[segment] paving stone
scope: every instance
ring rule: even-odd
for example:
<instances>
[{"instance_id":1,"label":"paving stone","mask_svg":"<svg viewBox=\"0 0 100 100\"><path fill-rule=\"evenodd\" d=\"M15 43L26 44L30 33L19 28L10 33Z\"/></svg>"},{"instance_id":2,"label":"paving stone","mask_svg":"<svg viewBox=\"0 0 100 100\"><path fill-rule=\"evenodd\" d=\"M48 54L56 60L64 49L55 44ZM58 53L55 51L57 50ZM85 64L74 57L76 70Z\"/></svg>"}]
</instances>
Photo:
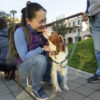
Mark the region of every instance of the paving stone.
<instances>
[{"instance_id":1,"label":"paving stone","mask_svg":"<svg viewBox=\"0 0 100 100\"><path fill-rule=\"evenodd\" d=\"M13 80L9 80L11 81L4 81L4 82L8 87L13 86L15 86L17 83Z\"/></svg>"},{"instance_id":2,"label":"paving stone","mask_svg":"<svg viewBox=\"0 0 100 100\"><path fill-rule=\"evenodd\" d=\"M4 77L5 76L0 76L0 79L1 81L5 80Z\"/></svg>"},{"instance_id":3,"label":"paving stone","mask_svg":"<svg viewBox=\"0 0 100 100\"><path fill-rule=\"evenodd\" d=\"M19 100L36 100L34 99L33 98L28 96L29 97L26 97L22 99L16 99Z\"/></svg>"},{"instance_id":4,"label":"paving stone","mask_svg":"<svg viewBox=\"0 0 100 100\"><path fill-rule=\"evenodd\" d=\"M68 75L75 75L76 72L73 70L68 68Z\"/></svg>"},{"instance_id":5,"label":"paving stone","mask_svg":"<svg viewBox=\"0 0 100 100\"><path fill-rule=\"evenodd\" d=\"M100 82L98 83L91 84L86 82L88 81L86 79L92 75L92 74L87 73L82 71L71 68L68 68L68 85L70 90L68 91L64 91L63 88L61 93L57 93L55 94L52 89L52 86L47 84L43 85L43 87L45 91L48 95L49 96L49 100L100 100ZM34 99L33 99L29 93L31 92L31 88L26 87L26 78L20 78L20 82L23 87L27 90L27 93L24 89L23 91L23 88L19 89L17 88L17 84L14 80L6 81L5 81L3 76L0 76L0 100L36 100Z\"/></svg>"},{"instance_id":6,"label":"paving stone","mask_svg":"<svg viewBox=\"0 0 100 100\"><path fill-rule=\"evenodd\" d=\"M17 100L22 99L28 97L29 97L29 93L28 95L25 91L18 92L20 91L15 92L13 93Z\"/></svg>"},{"instance_id":7,"label":"paving stone","mask_svg":"<svg viewBox=\"0 0 100 100\"><path fill-rule=\"evenodd\" d=\"M16 100L10 93L9 94L0 96L0 100Z\"/></svg>"},{"instance_id":8,"label":"paving stone","mask_svg":"<svg viewBox=\"0 0 100 100\"><path fill-rule=\"evenodd\" d=\"M56 96L64 97L62 96L68 93L69 92L71 91L69 90L67 91L63 90L61 92L56 94Z\"/></svg>"},{"instance_id":9,"label":"paving stone","mask_svg":"<svg viewBox=\"0 0 100 100\"><path fill-rule=\"evenodd\" d=\"M81 87L74 90L75 91L85 96L87 96L93 93L94 91L94 90L89 88L85 86L81 86Z\"/></svg>"},{"instance_id":10,"label":"paving stone","mask_svg":"<svg viewBox=\"0 0 100 100\"><path fill-rule=\"evenodd\" d=\"M78 79L78 77L74 75L68 75L68 81L70 81Z\"/></svg>"},{"instance_id":11,"label":"paving stone","mask_svg":"<svg viewBox=\"0 0 100 100\"><path fill-rule=\"evenodd\" d=\"M97 91L90 96L89 97L93 100L100 100L100 91Z\"/></svg>"},{"instance_id":12,"label":"paving stone","mask_svg":"<svg viewBox=\"0 0 100 100\"><path fill-rule=\"evenodd\" d=\"M7 88L3 82L0 82L0 89L5 88Z\"/></svg>"},{"instance_id":13,"label":"paving stone","mask_svg":"<svg viewBox=\"0 0 100 100\"><path fill-rule=\"evenodd\" d=\"M99 90L100 88L100 82L96 83L89 83L85 84L85 86L95 90Z\"/></svg>"},{"instance_id":14,"label":"paving stone","mask_svg":"<svg viewBox=\"0 0 100 100\"><path fill-rule=\"evenodd\" d=\"M64 100L81 100L85 97L84 96L72 91L69 92L64 95L63 96Z\"/></svg>"},{"instance_id":15,"label":"paving stone","mask_svg":"<svg viewBox=\"0 0 100 100\"><path fill-rule=\"evenodd\" d=\"M48 99L51 100L63 100L65 99L60 97L56 97L52 99Z\"/></svg>"},{"instance_id":16,"label":"paving stone","mask_svg":"<svg viewBox=\"0 0 100 100\"><path fill-rule=\"evenodd\" d=\"M3 81L0 76L0 84L4 83L3 82Z\"/></svg>"},{"instance_id":17,"label":"paving stone","mask_svg":"<svg viewBox=\"0 0 100 100\"><path fill-rule=\"evenodd\" d=\"M76 76L81 78L86 79L91 76L91 74L89 75L88 76L87 72L82 72L84 71L77 70L75 74Z\"/></svg>"},{"instance_id":18,"label":"paving stone","mask_svg":"<svg viewBox=\"0 0 100 100\"><path fill-rule=\"evenodd\" d=\"M69 74L72 73L71 74L76 76L79 77L86 79L91 76L93 75L93 74L79 70L80 69L76 69L72 67L68 67L68 70L71 72L69 73L68 71Z\"/></svg>"},{"instance_id":19,"label":"paving stone","mask_svg":"<svg viewBox=\"0 0 100 100\"><path fill-rule=\"evenodd\" d=\"M79 87L82 86L81 84L77 83L74 81L70 81L69 83L68 81L69 90L74 90L74 89Z\"/></svg>"},{"instance_id":20,"label":"paving stone","mask_svg":"<svg viewBox=\"0 0 100 100\"><path fill-rule=\"evenodd\" d=\"M85 100L91 100L93 99L87 98L82 99Z\"/></svg>"},{"instance_id":21,"label":"paving stone","mask_svg":"<svg viewBox=\"0 0 100 100\"><path fill-rule=\"evenodd\" d=\"M6 86L5 87L0 89L0 97L1 95L5 95L9 93L10 93L10 92Z\"/></svg>"},{"instance_id":22,"label":"paving stone","mask_svg":"<svg viewBox=\"0 0 100 100\"><path fill-rule=\"evenodd\" d=\"M23 90L21 87L19 88L18 89L17 84L14 85L16 86L12 86L8 87L11 91L11 92L15 92L19 91L19 92Z\"/></svg>"},{"instance_id":23,"label":"paving stone","mask_svg":"<svg viewBox=\"0 0 100 100\"><path fill-rule=\"evenodd\" d=\"M77 78L79 79L74 80L75 82L83 85L87 83L87 80L86 80L82 78Z\"/></svg>"}]
</instances>

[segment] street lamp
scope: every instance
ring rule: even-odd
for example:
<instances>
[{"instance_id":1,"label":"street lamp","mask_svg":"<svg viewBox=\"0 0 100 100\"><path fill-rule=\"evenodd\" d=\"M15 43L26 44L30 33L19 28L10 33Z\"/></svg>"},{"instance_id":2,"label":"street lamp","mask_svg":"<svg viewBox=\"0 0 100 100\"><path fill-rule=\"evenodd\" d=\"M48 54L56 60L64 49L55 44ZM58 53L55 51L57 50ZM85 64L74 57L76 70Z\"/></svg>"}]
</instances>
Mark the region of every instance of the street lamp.
<instances>
[{"instance_id":1,"label":"street lamp","mask_svg":"<svg viewBox=\"0 0 100 100\"><path fill-rule=\"evenodd\" d=\"M13 23L14 21L14 15L18 12L15 10L11 10L10 13L12 13L13 17Z\"/></svg>"}]
</instances>

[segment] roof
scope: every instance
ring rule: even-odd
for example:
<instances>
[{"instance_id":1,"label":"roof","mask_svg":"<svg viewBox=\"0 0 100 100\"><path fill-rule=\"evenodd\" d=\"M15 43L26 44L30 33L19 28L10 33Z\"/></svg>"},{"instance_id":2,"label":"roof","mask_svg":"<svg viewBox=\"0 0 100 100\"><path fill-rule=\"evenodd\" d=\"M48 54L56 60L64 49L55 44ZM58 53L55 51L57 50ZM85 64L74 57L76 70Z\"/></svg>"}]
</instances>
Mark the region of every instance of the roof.
<instances>
[{"instance_id":1,"label":"roof","mask_svg":"<svg viewBox=\"0 0 100 100\"><path fill-rule=\"evenodd\" d=\"M83 15L83 12L82 12L75 14L64 18L50 23L45 25L48 27L55 23L65 21L63 20L67 20L78 16Z\"/></svg>"}]
</instances>

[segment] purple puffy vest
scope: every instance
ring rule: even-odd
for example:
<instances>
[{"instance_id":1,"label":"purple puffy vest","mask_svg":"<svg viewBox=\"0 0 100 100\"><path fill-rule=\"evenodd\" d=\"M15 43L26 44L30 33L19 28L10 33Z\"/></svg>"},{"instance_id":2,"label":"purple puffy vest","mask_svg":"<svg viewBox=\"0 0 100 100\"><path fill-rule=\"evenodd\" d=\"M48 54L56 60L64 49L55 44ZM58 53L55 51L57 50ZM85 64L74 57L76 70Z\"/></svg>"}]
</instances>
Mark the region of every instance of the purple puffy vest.
<instances>
[{"instance_id":1,"label":"purple puffy vest","mask_svg":"<svg viewBox=\"0 0 100 100\"><path fill-rule=\"evenodd\" d=\"M47 41L43 35L42 33L35 33L30 31L31 37L31 41L28 47L29 47L29 51L32 50L36 49L36 48L40 47L41 43L42 45L46 45ZM20 63L24 62L23 61L19 56L17 62ZM45 52L44 53L45 55Z\"/></svg>"}]
</instances>

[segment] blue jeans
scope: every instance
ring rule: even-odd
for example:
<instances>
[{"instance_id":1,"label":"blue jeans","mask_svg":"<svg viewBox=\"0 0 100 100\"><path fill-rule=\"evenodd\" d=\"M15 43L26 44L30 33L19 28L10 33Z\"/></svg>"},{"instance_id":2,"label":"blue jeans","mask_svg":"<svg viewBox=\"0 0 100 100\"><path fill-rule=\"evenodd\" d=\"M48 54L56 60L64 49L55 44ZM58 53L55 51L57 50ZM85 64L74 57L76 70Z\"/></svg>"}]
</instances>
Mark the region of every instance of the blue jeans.
<instances>
[{"instance_id":1,"label":"blue jeans","mask_svg":"<svg viewBox=\"0 0 100 100\"><path fill-rule=\"evenodd\" d=\"M100 12L96 14L95 15L90 17L90 22L92 26L93 35L94 43L95 53L97 61L98 67L97 71L96 72L97 75L100 75Z\"/></svg>"},{"instance_id":2,"label":"blue jeans","mask_svg":"<svg viewBox=\"0 0 100 100\"><path fill-rule=\"evenodd\" d=\"M50 76L51 71L51 67L52 63L50 59L50 58L47 57L41 54L37 54L37 55L31 57L27 59L21 64L17 65L19 66L19 73L25 77L26 77L27 75L31 77L30 78L32 85L32 91L33 91L37 90L41 88L41 84L40 81L42 80L48 82L52 81L51 80L51 74ZM61 78L59 74L58 75L58 80L61 81Z\"/></svg>"}]
</instances>

